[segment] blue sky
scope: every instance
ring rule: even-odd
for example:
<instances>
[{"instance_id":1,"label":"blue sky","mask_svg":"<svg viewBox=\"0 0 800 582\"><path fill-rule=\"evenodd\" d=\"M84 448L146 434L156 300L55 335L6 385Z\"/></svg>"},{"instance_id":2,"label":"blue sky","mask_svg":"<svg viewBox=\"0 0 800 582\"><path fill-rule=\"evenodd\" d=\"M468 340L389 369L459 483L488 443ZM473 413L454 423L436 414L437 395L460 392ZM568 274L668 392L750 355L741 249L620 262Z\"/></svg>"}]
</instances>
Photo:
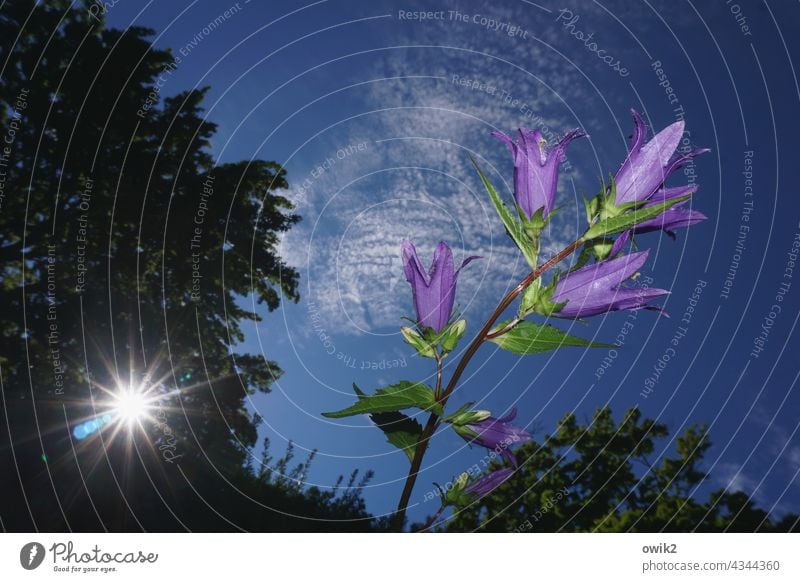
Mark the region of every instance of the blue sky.
<instances>
[{"instance_id":1,"label":"blue sky","mask_svg":"<svg viewBox=\"0 0 800 582\"><path fill-rule=\"evenodd\" d=\"M155 46L173 49L182 62L166 79L163 95L209 84L207 116L220 126L212 147L220 162L259 158L284 164L302 223L283 239L281 252L301 273L301 303L285 305L248 330L246 343L236 348L277 360L286 373L270 394L251 399L277 454L290 439L301 450L319 449L309 482L324 487L356 468L376 471L364 498L375 515L394 509L408 463L366 419L326 420L319 413L349 405L352 381L368 391L399 380L429 378L431 371L400 339L398 328L413 309L399 258L400 240L411 237L427 262L438 240L448 241L458 258L473 254L485 257L466 268L458 287L458 303L474 332L500 297L526 273L468 163L468 152L479 158L495 184L508 193L512 167L505 147L488 133L542 125L554 137L581 126L591 137L572 144L560 183L561 214L551 223L549 251L568 243L583 228L580 195L595 195L601 177L617 171L631 132L630 107L642 111L651 130L685 118L685 146L712 148L669 184L699 183L693 205L710 219L673 240L652 233L639 241L651 254L642 275L672 293L664 303L670 319L649 312L613 314L573 326L583 336L613 343L623 328L630 330L620 350L570 350L524 359L484 346L473 361L452 403L473 400L499 414L516 405L520 421L541 437L569 410L587 419L595 408L608 403L618 415L633 405L679 432L692 423L709 423L714 444L706 459L710 487L747 490L761 506L779 513L798 510L800 455L797 336L800 271L786 271L800 219L795 185L800 177L794 138L800 92L792 61L799 47L789 28L799 17L797 4L713 2L501 2L491 6L467 2L229 2L222 1L118 3L107 12L110 26L142 25L156 30ZM437 509L422 501L434 482L446 482L484 456L448 430L435 437L412 500L411 519L419 519ZM763 351L752 354L766 317L768 330ZM433 13L423 21L413 15L418 11ZM783 282L791 284L776 301Z\"/></svg>"}]
</instances>

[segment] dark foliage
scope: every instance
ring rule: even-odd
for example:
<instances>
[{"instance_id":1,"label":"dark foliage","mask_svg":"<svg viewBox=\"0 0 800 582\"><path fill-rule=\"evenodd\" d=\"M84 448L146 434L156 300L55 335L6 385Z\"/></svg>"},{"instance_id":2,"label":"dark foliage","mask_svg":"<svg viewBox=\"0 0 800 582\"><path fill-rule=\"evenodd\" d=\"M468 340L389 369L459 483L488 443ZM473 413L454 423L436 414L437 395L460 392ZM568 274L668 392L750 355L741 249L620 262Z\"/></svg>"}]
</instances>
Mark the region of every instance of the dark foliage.
<instances>
[{"instance_id":1,"label":"dark foliage","mask_svg":"<svg viewBox=\"0 0 800 582\"><path fill-rule=\"evenodd\" d=\"M0 59L4 64L0 86L0 124L5 148L0 166L0 253L2 260L0 359L3 410L0 431L0 525L7 530L268 530L370 529L356 482L345 492L306 490L270 479L251 466L258 424L245 407L246 395L267 391L281 372L277 362L235 351L246 321L257 319L251 301L275 310L282 297L297 301L298 276L277 254L278 237L299 220L281 191L288 186L283 168L266 160L215 165L208 148L216 126L205 119L201 106L205 89L163 96L178 63L170 52L151 47L152 31L134 27L123 31L106 28L83 7L64 0L5 2L0 13ZM70 433L77 424L103 410L106 392L127 384L152 386L161 396L155 420L131 440L123 430L113 439L111 429L79 441Z\"/></svg>"},{"instance_id":2,"label":"dark foliage","mask_svg":"<svg viewBox=\"0 0 800 582\"><path fill-rule=\"evenodd\" d=\"M609 407L597 410L590 422L581 425L572 413L564 417L553 434L522 445L517 455L521 467L513 478L476 504L457 513L445 526L448 531L534 532L683 532L692 531L709 532L800 531L800 517L791 514L775 519L756 506L746 493L721 490L713 492L704 502L697 488L708 478L701 468L704 455L710 445L705 427L690 427L675 439L673 454L663 454L655 465L650 460L660 441L669 437L667 426L650 419L643 419L638 409L628 410L619 422L614 421Z\"/></svg>"}]
</instances>

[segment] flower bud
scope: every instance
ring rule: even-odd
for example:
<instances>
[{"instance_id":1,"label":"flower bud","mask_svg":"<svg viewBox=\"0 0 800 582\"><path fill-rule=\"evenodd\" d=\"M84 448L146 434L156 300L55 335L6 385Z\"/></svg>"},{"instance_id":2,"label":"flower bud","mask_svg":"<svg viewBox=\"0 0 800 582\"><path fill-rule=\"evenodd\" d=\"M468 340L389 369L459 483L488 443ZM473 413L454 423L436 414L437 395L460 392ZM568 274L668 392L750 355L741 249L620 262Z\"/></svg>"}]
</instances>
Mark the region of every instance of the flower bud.
<instances>
[{"instance_id":1,"label":"flower bud","mask_svg":"<svg viewBox=\"0 0 800 582\"><path fill-rule=\"evenodd\" d=\"M486 410L463 410L455 413L446 419L448 423L454 424L454 428L466 425L480 422L491 416L491 412Z\"/></svg>"},{"instance_id":2,"label":"flower bud","mask_svg":"<svg viewBox=\"0 0 800 582\"><path fill-rule=\"evenodd\" d=\"M405 341L415 349L420 356L424 357L433 358L436 356L434 347L423 338L418 332L407 326L401 327L401 332Z\"/></svg>"},{"instance_id":3,"label":"flower bud","mask_svg":"<svg viewBox=\"0 0 800 582\"><path fill-rule=\"evenodd\" d=\"M444 505L456 506L461 505L470 500L469 496L465 497L464 491L469 481L469 474L465 472L459 475L452 483L451 487L446 489L443 496L442 501Z\"/></svg>"},{"instance_id":4,"label":"flower bud","mask_svg":"<svg viewBox=\"0 0 800 582\"><path fill-rule=\"evenodd\" d=\"M460 319L449 326L441 338L441 345L443 353L448 353L454 350L466 329L466 322L464 319Z\"/></svg>"}]
</instances>

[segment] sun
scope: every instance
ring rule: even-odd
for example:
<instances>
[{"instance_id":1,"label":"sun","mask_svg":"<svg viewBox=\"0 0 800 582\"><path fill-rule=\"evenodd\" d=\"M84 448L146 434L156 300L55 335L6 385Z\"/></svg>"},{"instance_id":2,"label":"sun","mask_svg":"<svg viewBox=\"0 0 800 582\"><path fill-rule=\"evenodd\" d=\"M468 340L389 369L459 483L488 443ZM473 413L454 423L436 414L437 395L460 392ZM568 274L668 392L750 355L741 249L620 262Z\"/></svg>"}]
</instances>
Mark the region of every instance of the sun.
<instances>
[{"instance_id":1,"label":"sun","mask_svg":"<svg viewBox=\"0 0 800 582\"><path fill-rule=\"evenodd\" d=\"M150 411L153 407L154 399L152 395L147 392L143 386L132 384L130 385L119 385L116 391L110 395L110 412L116 419L118 423L132 429L141 424L145 420L150 417Z\"/></svg>"},{"instance_id":2,"label":"sun","mask_svg":"<svg viewBox=\"0 0 800 582\"><path fill-rule=\"evenodd\" d=\"M149 407L148 401L143 392L137 389L137 387L130 386L121 389L120 393L116 395L116 401L113 407L121 422L126 422L132 424L143 419L147 414Z\"/></svg>"}]
</instances>

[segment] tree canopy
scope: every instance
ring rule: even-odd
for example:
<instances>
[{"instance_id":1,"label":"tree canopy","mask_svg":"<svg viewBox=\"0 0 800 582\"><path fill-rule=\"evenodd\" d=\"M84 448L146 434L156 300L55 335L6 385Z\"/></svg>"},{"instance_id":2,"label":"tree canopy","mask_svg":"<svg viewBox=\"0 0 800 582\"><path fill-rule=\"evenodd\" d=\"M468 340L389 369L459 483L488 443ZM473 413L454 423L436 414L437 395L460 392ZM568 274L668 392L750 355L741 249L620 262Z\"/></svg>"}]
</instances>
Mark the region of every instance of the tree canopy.
<instances>
[{"instance_id":1,"label":"tree canopy","mask_svg":"<svg viewBox=\"0 0 800 582\"><path fill-rule=\"evenodd\" d=\"M355 481L342 496L266 480L255 456L258 419L245 408L247 395L267 391L282 371L276 362L239 350L245 321L259 319L249 300L274 311L282 299L298 301L298 275L278 254L279 237L300 219L283 193L287 186L285 171L274 162L260 160L216 164L209 150L217 126L206 118L201 105L207 88L162 95L179 62L170 51L152 46L153 31L136 27L120 30L108 28L83 5L59 0L6 2L0 12L0 53L3 58L0 118L4 138L1 163L0 250L2 257L0 360L5 428L0 433L0 459L4 468L0 512L4 529L29 530L319 529L343 519L356 519L344 529L369 527ZM101 422L110 396L129 386L145 387L159 403L152 420L135 439L124 430L74 432L81 423Z\"/></svg>"},{"instance_id":2,"label":"tree canopy","mask_svg":"<svg viewBox=\"0 0 800 582\"><path fill-rule=\"evenodd\" d=\"M711 444L705 426L691 426L675 438L674 445L660 456L660 462L651 462L655 451L660 450L670 433L666 424L643 418L640 409L630 409L616 422L609 407L597 409L589 421L581 424L573 413L566 415L551 434L524 444L517 451L519 469L512 478L488 496L457 513L444 525L447 531L536 532L684 532L691 531L712 532L799 531L800 517L788 513L777 518L758 508L748 493L723 489L713 490L705 499L700 487L709 477L703 470L703 458Z\"/></svg>"}]
</instances>

